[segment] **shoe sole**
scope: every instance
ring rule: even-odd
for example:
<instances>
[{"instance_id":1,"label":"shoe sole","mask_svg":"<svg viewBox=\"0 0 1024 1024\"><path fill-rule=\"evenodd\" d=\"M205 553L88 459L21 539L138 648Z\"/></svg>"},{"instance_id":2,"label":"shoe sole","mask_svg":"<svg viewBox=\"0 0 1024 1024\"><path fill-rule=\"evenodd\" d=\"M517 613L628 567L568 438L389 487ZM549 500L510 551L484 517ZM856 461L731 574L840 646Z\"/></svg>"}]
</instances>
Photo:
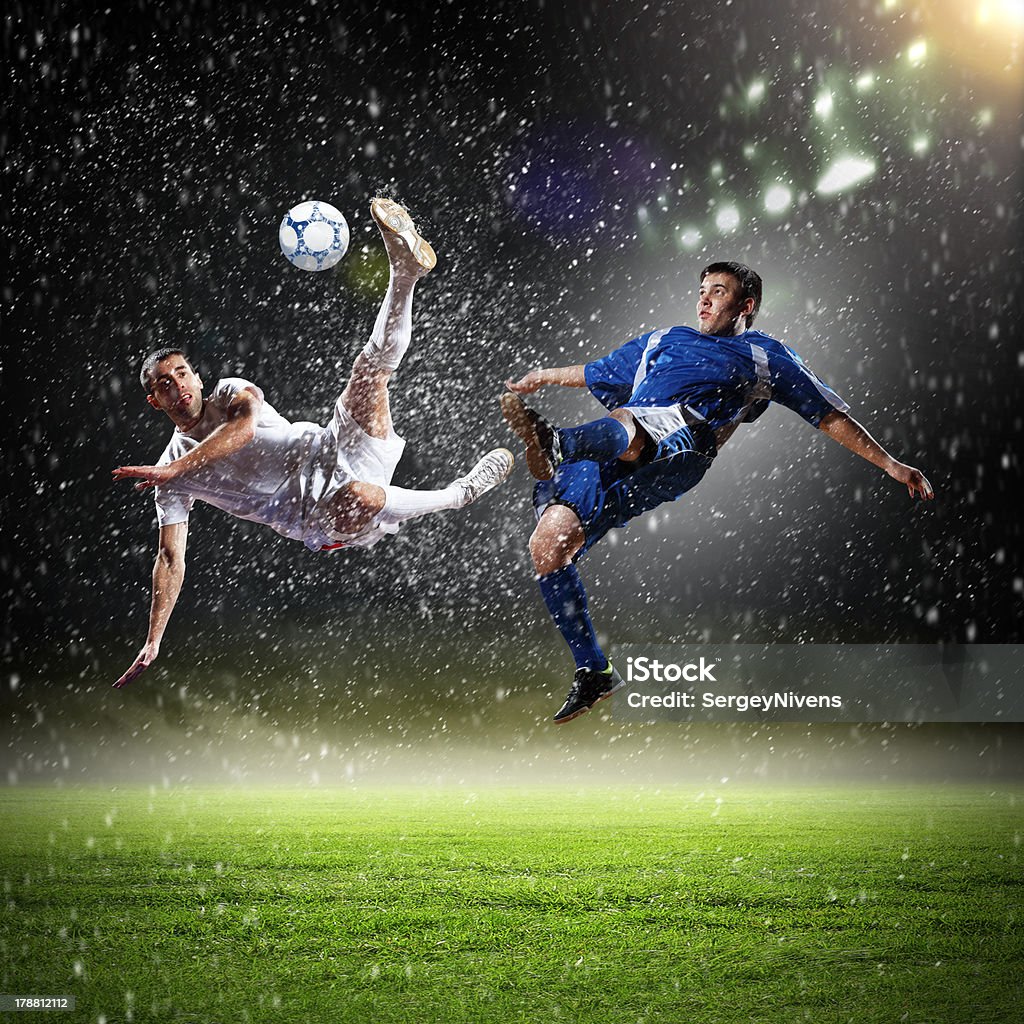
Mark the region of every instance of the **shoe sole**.
<instances>
[{"instance_id":1,"label":"shoe sole","mask_svg":"<svg viewBox=\"0 0 1024 1024\"><path fill-rule=\"evenodd\" d=\"M426 271L432 270L436 265L436 255L432 247L416 230L413 222L407 211L397 203L383 198L375 198L371 203L371 214L379 227L399 236L404 242L418 264Z\"/></svg>"},{"instance_id":2,"label":"shoe sole","mask_svg":"<svg viewBox=\"0 0 1024 1024\"><path fill-rule=\"evenodd\" d=\"M553 718L554 724L564 724L577 718L589 710L598 703L612 696L627 686L626 680L622 679L615 687L598 697L592 705L583 708L571 715L561 718Z\"/></svg>"},{"instance_id":3,"label":"shoe sole","mask_svg":"<svg viewBox=\"0 0 1024 1024\"><path fill-rule=\"evenodd\" d=\"M536 421L518 395L512 392L504 392L501 397L500 402L503 415L510 428L526 445L526 461L529 470L536 480L551 480L556 470L551 461L544 453L536 427Z\"/></svg>"}]
</instances>

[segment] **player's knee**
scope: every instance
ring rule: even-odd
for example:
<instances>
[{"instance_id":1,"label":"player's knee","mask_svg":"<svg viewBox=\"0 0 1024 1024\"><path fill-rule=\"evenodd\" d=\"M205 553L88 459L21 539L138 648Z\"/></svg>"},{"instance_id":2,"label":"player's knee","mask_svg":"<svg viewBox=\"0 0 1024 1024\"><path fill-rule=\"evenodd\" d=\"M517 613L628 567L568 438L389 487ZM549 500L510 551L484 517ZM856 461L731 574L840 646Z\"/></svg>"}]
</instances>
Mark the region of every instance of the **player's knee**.
<instances>
[{"instance_id":1,"label":"player's knee","mask_svg":"<svg viewBox=\"0 0 1024 1024\"><path fill-rule=\"evenodd\" d=\"M385 493L379 486L359 481L354 481L339 489L330 504L330 514L335 528L343 533L353 533L362 528L383 508L385 501Z\"/></svg>"},{"instance_id":2,"label":"player's knee","mask_svg":"<svg viewBox=\"0 0 1024 1024\"><path fill-rule=\"evenodd\" d=\"M632 413L625 409L618 409L609 413L609 417L619 422L626 431L630 442L634 440L637 433L637 422Z\"/></svg>"},{"instance_id":3,"label":"player's knee","mask_svg":"<svg viewBox=\"0 0 1024 1024\"><path fill-rule=\"evenodd\" d=\"M537 575L546 575L569 565L584 543L583 531L578 518L573 511L564 506L553 506L544 513L529 541L530 553Z\"/></svg>"},{"instance_id":4,"label":"player's knee","mask_svg":"<svg viewBox=\"0 0 1024 1024\"><path fill-rule=\"evenodd\" d=\"M610 416L618 421L626 430L628 438L628 445L625 451L619 456L620 460L630 462L639 459L646 447L650 437L628 410L619 409L612 412Z\"/></svg>"},{"instance_id":5,"label":"player's knee","mask_svg":"<svg viewBox=\"0 0 1024 1024\"><path fill-rule=\"evenodd\" d=\"M619 457L620 460L630 462L638 460L646 448L648 437L642 430L637 430L631 439L627 448Z\"/></svg>"},{"instance_id":6,"label":"player's knee","mask_svg":"<svg viewBox=\"0 0 1024 1024\"><path fill-rule=\"evenodd\" d=\"M354 510L374 513L379 512L383 507L385 500L383 489L377 485L359 481L353 481L342 489L344 499Z\"/></svg>"},{"instance_id":7,"label":"player's knee","mask_svg":"<svg viewBox=\"0 0 1024 1024\"><path fill-rule=\"evenodd\" d=\"M539 576L543 576L562 568L571 561L571 556L565 549L564 541L560 543L559 539L538 528L530 538L530 554L536 572Z\"/></svg>"},{"instance_id":8,"label":"player's knee","mask_svg":"<svg viewBox=\"0 0 1024 1024\"><path fill-rule=\"evenodd\" d=\"M386 386L395 369L383 365L372 355L364 351L358 355L353 365L351 377L351 382L360 387Z\"/></svg>"}]
</instances>

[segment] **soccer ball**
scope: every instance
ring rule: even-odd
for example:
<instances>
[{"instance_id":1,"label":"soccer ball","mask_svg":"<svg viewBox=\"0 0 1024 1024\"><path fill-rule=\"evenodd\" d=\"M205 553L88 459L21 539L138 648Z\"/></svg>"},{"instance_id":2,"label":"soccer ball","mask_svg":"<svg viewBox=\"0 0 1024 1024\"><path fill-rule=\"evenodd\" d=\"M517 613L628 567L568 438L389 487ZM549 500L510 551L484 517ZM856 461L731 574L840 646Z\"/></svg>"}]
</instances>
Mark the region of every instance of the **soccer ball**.
<instances>
[{"instance_id":1,"label":"soccer ball","mask_svg":"<svg viewBox=\"0 0 1024 1024\"><path fill-rule=\"evenodd\" d=\"M322 201L306 201L295 206L282 219L279 230L279 239L282 253L295 266L306 271L321 271L331 268L339 262L346 252L350 242L350 231L344 216L334 207Z\"/></svg>"}]
</instances>

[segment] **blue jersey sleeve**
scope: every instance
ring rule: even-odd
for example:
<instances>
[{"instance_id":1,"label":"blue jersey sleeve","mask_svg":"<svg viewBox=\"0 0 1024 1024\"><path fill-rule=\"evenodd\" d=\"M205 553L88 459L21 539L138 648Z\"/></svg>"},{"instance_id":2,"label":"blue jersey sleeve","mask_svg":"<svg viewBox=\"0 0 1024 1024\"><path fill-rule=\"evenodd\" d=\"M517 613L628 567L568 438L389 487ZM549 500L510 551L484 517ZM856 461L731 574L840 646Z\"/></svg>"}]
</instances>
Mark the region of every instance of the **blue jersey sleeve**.
<instances>
[{"instance_id":1,"label":"blue jersey sleeve","mask_svg":"<svg viewBox=\"0 0 1024 1024\"><path fill-rule=\"evenodd\" d=\"M607 355L585 365L585 382L590 391L608 410L614 410L627 403L633 393L636 374L652 332L648 332L628 342Z\"/></svg>"},{"instance_id":2,"label":"blue jersey sleeve","mask_svg":"<svg viewBox=\"0 0 1024 1024\"><path fill-rule=\"evenodd\" d=\"M845 412L850 407L835 392L809 369L796 352L786 346L780 344L777 350L771 351L768 358L771 398L788 408L816 427L827 414L836 410Z\"/></svg>"}]
</instances>

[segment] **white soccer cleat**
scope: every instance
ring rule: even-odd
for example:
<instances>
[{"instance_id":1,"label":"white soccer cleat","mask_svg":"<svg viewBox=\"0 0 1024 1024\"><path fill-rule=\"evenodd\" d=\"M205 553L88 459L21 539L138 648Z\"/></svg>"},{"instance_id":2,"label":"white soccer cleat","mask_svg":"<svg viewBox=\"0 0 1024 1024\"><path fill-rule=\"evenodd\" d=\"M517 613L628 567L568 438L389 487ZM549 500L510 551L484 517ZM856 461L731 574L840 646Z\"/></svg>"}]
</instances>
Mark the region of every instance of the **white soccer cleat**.
<instances>
[{"instance_id":1,"label":"white soccer cleat","mask_svg":"<svg viewBox=\"0 0 1024 1024\"><path fill-rule=\"evenodd\" d=\"M508 449L498 448L484 455L468 473L452 482L451 486L456 486L463 489L465 497L460 507L465 507L479 499L484 494L495 488L509 476L514 466L514 456Z\"/></svg>"},{"instance_id":2,"label":"white soccer cleat","mask_svg":"<svg viewBox=\"0 0 1024 1024\"><path fill-rule=\"evenodd\" d=\"M414 269L418 277L427 274L435 267L437 260L435 252L431 246L417 231L410 215L400 204L383 197L375 197L370 204L371 214L379 227L392 263L406 263L410 254L417 265Z\"/></svg>"}]
</instances>

